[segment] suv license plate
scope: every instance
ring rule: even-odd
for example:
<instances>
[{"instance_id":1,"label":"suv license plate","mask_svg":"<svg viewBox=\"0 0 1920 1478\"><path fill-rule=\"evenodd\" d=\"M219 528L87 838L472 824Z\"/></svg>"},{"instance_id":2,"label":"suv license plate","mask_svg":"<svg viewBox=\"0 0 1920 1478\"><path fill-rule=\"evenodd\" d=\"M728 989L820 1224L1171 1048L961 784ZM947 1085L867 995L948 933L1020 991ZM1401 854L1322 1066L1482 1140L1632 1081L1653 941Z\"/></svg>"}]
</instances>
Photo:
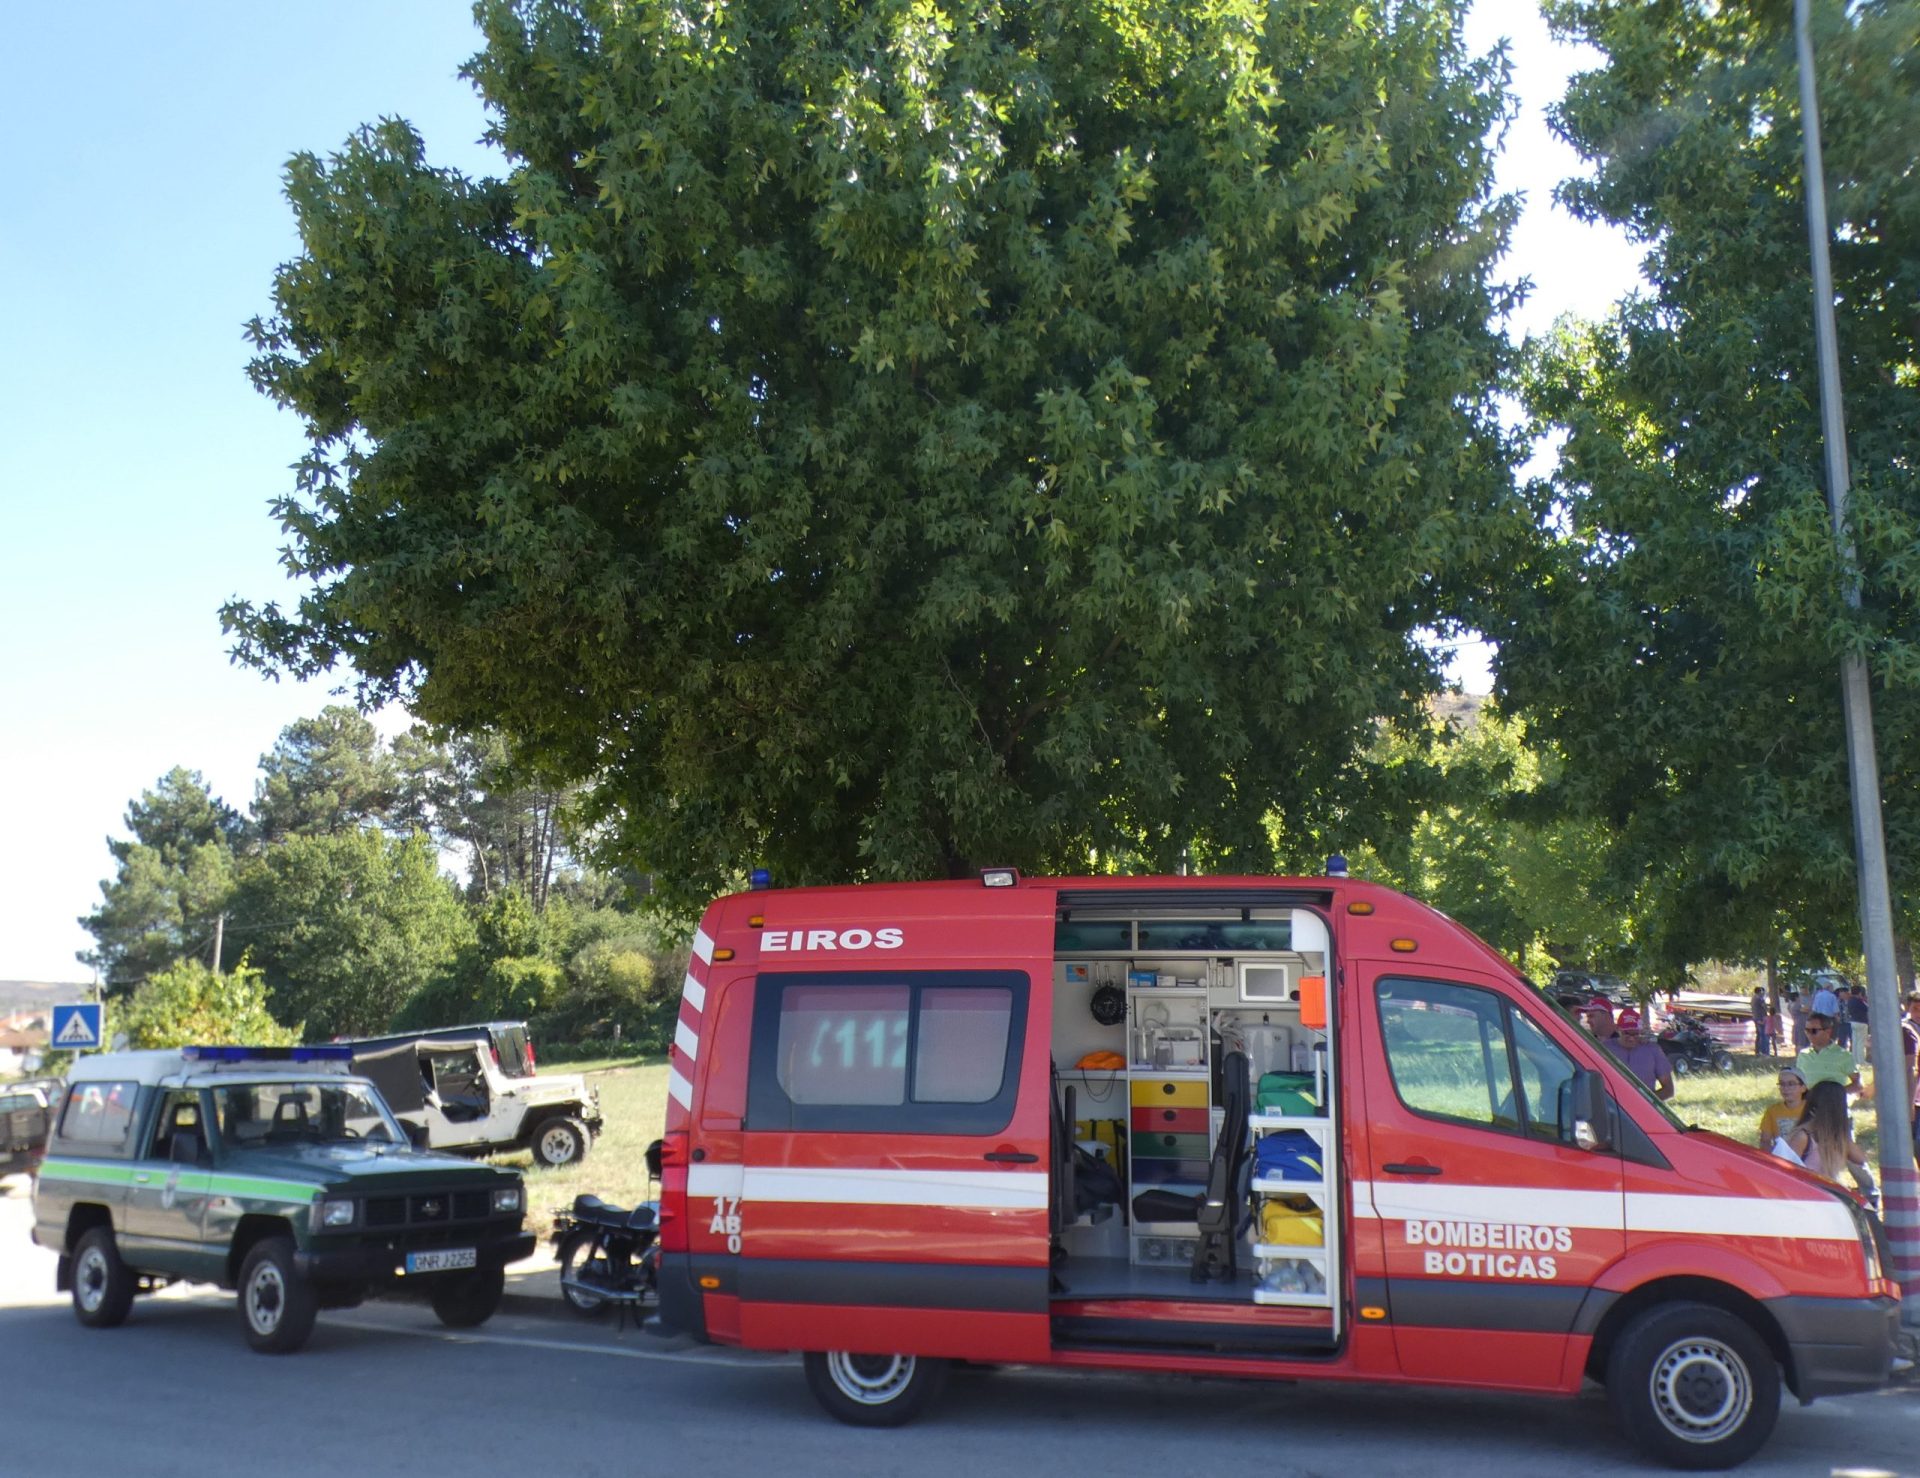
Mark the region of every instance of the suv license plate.
<instances>
[{"instance_id":1,"label":"suv license plate","mask_svg":"<svg viewBox=\"0 0 1920 1478\"><path fill-rule=\"evenodd\" d=\"M410 1274L475 1268L477 1264L476 1249L468 1248L418 1252L408 1254L405 1261L405 1271Z\"/></svg>"}]
</instances>

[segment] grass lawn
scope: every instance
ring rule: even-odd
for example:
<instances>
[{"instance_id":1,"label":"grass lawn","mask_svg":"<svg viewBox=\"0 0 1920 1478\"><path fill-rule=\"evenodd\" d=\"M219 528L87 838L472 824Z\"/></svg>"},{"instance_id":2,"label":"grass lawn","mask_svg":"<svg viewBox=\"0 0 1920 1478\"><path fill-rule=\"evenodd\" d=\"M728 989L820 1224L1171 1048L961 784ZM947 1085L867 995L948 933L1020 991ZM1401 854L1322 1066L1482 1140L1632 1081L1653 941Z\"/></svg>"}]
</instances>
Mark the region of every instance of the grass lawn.
<instances>
[{"instance_id":1,"label":"grass lawn","mask_svg":"<svg viewBox=\"0 0 1920 1478\"><path fill-rule=\"evenodd\" d=\"M1762 1112L1776 1101L1776 1067L1790 1059L1764 1060L1749 1056L1736 1056L1736 1070L1730 1073L1697 1072L1676 1079L1676 1095L1669 1105L1683 1121L1697 1128L1715 1131L1745 1144L1754 1145ZM1867 1092L1853 1100L1854 1138L1877 1163L1877 1123L1871 1070L1862 1075Z\"/></svg>"},{"instance_id":2,"label":"grass lawn","mask_svg":"<svg viewBox=\"0 0 1920 1478\"><path fill-rule=\"evenodd\" d=\"M617 1205L630 1206L658 1192L650 1189L643 1153L648 1143L662 1135L665 1120L667 1066L664 1058L628 1059L613 1067L591 1063L554 1065L553 1072L586 1072L589 1085L598 1089L605 1128L587 1155L577 1164L557 1170L534 1167L526 1150L495 1157L496 1162L520 1168L526 1177L529 1227L544 1239L550 1231L554 1213L568 1209L577 1195L589 1192Z\"/></svg>"}]
</instances>

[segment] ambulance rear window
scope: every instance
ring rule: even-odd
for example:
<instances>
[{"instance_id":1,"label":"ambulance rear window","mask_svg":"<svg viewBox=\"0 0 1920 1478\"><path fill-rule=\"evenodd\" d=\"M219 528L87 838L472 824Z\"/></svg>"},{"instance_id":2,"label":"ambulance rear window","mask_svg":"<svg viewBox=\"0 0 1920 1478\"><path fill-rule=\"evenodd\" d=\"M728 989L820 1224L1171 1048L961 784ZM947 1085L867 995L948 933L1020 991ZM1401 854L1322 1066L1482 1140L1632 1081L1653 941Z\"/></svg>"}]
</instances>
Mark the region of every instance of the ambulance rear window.
<instances>
[{"instance_id":1,"label":"ambulance rear window","mask_svg":"<svg viewBox=\"0 0 1920 1478\"><path fill-rule=\"evenodd\" d=\"M748 1128L889 1129L907 1133L994 1132L1010 1119L1026 1008L1027 977L1009 972L919 972L873 973L762 975L757 985Z\"/></svg>"}]
</instances>

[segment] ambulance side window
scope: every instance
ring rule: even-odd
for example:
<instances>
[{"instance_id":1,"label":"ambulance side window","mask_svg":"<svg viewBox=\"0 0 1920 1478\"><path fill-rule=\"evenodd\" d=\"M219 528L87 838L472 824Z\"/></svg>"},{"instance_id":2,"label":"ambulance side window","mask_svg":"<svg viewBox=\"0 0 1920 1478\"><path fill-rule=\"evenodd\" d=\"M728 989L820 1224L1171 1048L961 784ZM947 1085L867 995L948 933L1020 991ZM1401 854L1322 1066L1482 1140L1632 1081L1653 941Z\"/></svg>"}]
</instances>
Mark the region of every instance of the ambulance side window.
<instances>
[{"instance_id":1,"label":"ambulance side window","mask_svg":"<svg viewBox=\"0 0 1920 1478\"><path fill-rule=\"evenodd\" d=\"M1377 988L1382 1038L1396 1090L1407 1108L1424 1116L1553 1141L1559 1138L1559 1097L1562 1085L1572 1079L1573 1063L1529 1020L1493 991L1431 981L1385 980Z\"/></svg>"},{"instance_id":2,"label":"ambulance side window","mask_svg":"<svg viewBox=\"0 0 1920 1478\"><path fill-rule=\"evenodd\" d=\"M917 1133L995 1133L1012 1119L1027 1007L1028 977L1015 972L763 973L756 983L747 1129L807 1129Z\"/></svg>"}]
</instances>

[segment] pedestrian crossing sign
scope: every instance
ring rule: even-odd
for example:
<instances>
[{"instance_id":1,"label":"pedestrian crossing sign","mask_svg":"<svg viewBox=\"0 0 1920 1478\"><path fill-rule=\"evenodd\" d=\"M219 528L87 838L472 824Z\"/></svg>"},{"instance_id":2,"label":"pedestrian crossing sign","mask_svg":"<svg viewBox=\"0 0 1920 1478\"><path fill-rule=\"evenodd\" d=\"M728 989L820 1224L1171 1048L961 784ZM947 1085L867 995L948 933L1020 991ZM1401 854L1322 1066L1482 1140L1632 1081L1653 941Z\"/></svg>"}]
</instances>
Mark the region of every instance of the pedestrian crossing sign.
<instances>
[{"instance_id":1,"label":"pedestrian crossing sign","mask_svg":"<svg viewBox=\"0 0 1920 1478\"><path fill-rule=\"evenodd\" d=\"M103 1045L103 1006L98 1003L55 1005L52 1012L51 1045L55 1050L97 1050Z\"/></svg>"}]
</instances>

